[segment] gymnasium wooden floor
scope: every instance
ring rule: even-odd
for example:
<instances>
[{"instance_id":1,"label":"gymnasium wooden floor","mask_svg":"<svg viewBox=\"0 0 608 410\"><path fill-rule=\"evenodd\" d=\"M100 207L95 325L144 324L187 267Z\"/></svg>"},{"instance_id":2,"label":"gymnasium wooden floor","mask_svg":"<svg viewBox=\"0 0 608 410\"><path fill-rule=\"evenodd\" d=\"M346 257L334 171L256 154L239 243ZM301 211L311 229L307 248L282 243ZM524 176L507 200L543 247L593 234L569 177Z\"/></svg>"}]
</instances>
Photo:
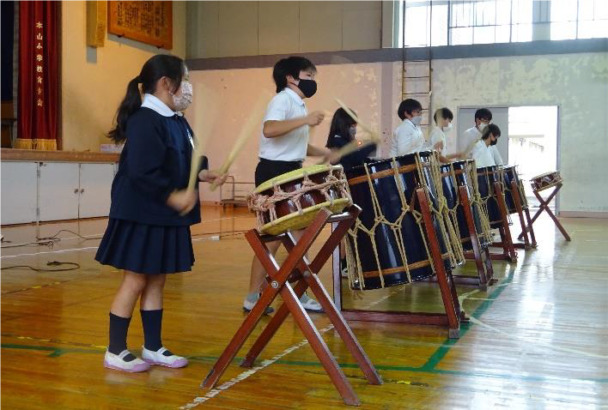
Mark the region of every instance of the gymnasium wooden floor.
<instances>
[{"instance_id":1,"label":"gymnasium wooden floor","mask_svg":"<svg viewBox=\"0 0 608 410\"><path fill-rule=\"evenodd\" d=\"M190 365L183 369L156 368L145 374L127 374L105 369L101 364L107 340L108 310L122 274L93 261L98 239L83 241L68 233L59 234L63 239L52 248L37 246L2 249L2 266L27 265L44 268L48 261L76 262L82 267L75 271L46 273L20 269L2 270L2 409L291 409L296 408L317 409L346 408L297 326L290 318L263 353L258 367L249 372L233 363L219 383L220 389L210 394L198 386L243 319L241 304L247 288L252 252L239 232L253 226L253 218L244 210L203 209L204 222L193 229L197 261L193 272L169 277L166 290L163 342L174 352L190 357ZM535 226L540 246L536 251L520 251L518 263L494 262L498 283L483 293L471 287L458 287L465 309L476 321L463 327L460 340L448 340L446 328L351 322L352 328L386 383L381 386L369 386L324 315L312 316L366 409L608 409L608 220L572 219L562 220L573 241L567 244L546 215ZM419 283L403 288L390 288L388 300L383 293L365 295L366 302L377 300L386 307L413 306L423 310L441 310L437 287L430 283ZM41 236L53 236L59 229L70 229L86 236L102 234L107 220L42 225ZM14 244L35 239L34 226L3 227L4 238ZM140 317L136 311L129 335L129 348L138 353L143 342ZM331 291L329 265L321 272L324 283ZM471 263L457 270L472 273Z\"/></svg>"}]
</instances>

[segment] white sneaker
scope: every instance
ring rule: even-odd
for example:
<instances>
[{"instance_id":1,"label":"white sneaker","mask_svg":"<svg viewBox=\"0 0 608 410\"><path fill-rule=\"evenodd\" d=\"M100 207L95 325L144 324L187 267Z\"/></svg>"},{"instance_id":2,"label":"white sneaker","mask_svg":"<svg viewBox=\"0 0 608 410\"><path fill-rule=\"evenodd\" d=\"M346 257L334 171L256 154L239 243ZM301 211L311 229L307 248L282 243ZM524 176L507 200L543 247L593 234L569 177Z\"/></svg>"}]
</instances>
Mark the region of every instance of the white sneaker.
<instances>
[{"instance_id":1,"label":"white sneaker","mask_svg":"<svg viewBox=\"0 0 608 410\"><path fill-rule=\"evenodd\" d=\"M131 361L125 361L124 359L127 355L132 353L128 350L124 350L118 355L112 353L108 351L106 351L104 359L104 367L112 369L122 371L135 373L136 372L142 372L146 371L150 368L150 364L138 358Z\"/></svg>"},{"instance_id":2,"label":"white sneaker","mask_svg":"<svg viewBox=\"0 0 608 410\"><path fill-rule=\"evenodd\" d=\"M254 303L250 301L246 298L243 303L243 311L247 313L249 313L253 308L257 302L257 299ZM273 313L274 312L274 308L270 306L269 306L265 309L264 315L269 315Z\"/></svg>"},{"instance_id":3,"label":"white sneaker","mask_svg":"<svg viewBox=\"0 0 608 410\"><path fill-rule=\"evenodd\" d=\"M305 310L309 312L316 313L322 313L324 312L320 304L315 300L311 298L305 293L300 297L300 301Z\"/></svg>"},{"instance_id":4,"label":"white sneaker","mask_svg":"<svg viewBox=\"0 0 608 410\"><path fill-rule=\"evenodd\" d=\"M144 361L150 364L163 366L173 368L180 368L184 367L188 364L188 360L186 358L175 355L166 356L162 354L168 350L162 346L158 351L151 351L142 346L142 357Z\"/></svg>"}]
</instances>

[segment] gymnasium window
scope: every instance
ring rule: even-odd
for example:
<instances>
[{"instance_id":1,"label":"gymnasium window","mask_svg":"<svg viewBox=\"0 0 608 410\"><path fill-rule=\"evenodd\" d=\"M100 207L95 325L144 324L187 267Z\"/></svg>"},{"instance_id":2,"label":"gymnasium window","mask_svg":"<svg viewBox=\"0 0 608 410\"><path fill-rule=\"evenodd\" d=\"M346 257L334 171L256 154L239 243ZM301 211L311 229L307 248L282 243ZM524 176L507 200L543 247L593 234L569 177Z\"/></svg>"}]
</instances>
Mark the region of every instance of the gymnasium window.
<instances>
[{"instance_id":1,"label":"gymnasium window","mask_svg":"<svg viewBox=\"0 0 608 410\"><path fill-rule=\"evenodd\" d=\"M608 37L608 1L604 0L452 0L402 0L397 3L397 27L396 34L398 47L414 47L524 42L535 40L548 40L583 39Z\"/></svg>"}]
</instances>

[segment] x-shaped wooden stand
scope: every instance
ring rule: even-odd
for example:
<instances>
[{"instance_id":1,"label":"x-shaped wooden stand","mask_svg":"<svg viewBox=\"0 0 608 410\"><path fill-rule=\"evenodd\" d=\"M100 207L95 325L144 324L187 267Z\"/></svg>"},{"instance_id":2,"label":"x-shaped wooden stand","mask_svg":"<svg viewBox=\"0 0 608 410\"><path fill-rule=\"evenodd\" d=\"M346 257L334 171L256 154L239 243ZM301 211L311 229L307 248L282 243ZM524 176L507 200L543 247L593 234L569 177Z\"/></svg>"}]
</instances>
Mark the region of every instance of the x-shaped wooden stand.
<instances>
[{"instance_id":1,"label":"x-shaped wooden stand","mask_svg":"<svg viewBox=\"0 0 608 410\"><path fill-rule=\"evenodd\" d=\"M283 303L249 351L241 364L242 367L252 367L256 359L287 317L291 313L346 404L351 405L360 405L359 400L352 387L305 310L298 299L309 287L325 311L327 316L357 362L369 383L377 385L382 384L382 380L341 314L336 308L317 275L356 219L362 210L353 204L346 212L333 216L328 210L322 209L298 242L290 233L274 236L261 236L255 228L246 233L247 240L268 274L267 279L269 284L203 382L202 387L213 388L236 355L276 296L280 293ZM327 223L337 223L335 228L312 262L308 264L305 255L319 235ZM283 265L279 266L264 243L281 240L288 252L288 256ZM294 288L290 285L289 280L298 280Z\"/></svg>"},{"instance_id":2,"label":"x-shaped wooden stand","mask_svg":"<svg viewBox=\"0 0 608 410\"><path fill-rule=\"evenodd\" d=\"M515 180L511 180L511 190L513 199L519 218L522 231L518 239L524 238L524 244L514 244L518 248L523 248L528 249L537 247L534 230L532 224L528 207L523 208L523 201L520 195L519 188ZM528 232L530 236L530 240L528 236Z\"/></svg>"},{"instance_id":3,"label":"x-shaped wooden stand","mask_svg":"<svg viewBox=\"0 0 608 410\"><path fill-rule=\"evenodd\" d=\"M517 239L524 239L524 243L517 243L511 242L511 244L514 248L523 249L537 248L534 230L532 226L532 222L528 208L523 208L523 202L519 193L518 187L515 181L511 181L511 189L513 201L518 215L522 231ZM503 242L497 242L492 245L495 246L503 246ZM530 237L527 237L529 233Z\"/></svg>"},{"instance_id":4,"label":"x-shaped wooden stand","mask_svg":"<svg viewBox=\"0 0 608 410\"><path fill-rule=\"evenodd\" d=\"M528 228L524 230L520 236L520 239L528 230L533 236L533 230L532 225L542 212L546 211L553 220L557 227L568 242L572 240L555 215L553 213L549 207L549 204L557 194L563 185L560 181L555 187L553 191L547 198L548 199L543 199L538 190L534 189L533 188L533 192L537 199L539 200L540 206L538 210L528 225Z\"/></svg>"},{"instance_id":5,"label":"x-shaped wooden stand","mask_svg":"<svg viewBox=\"0 0 608 410\"><path fill-rule=\"evenodd\" d=\"M474 259L475 261L478 277L459 275L453 275L454 281L459 284L477 285L481 291L486 291L489 285L491 285L496 281L493 277L493 269L490 252L488 246L482 247L476 229L472 212L472 208L467 190L465 186L458 186L458 193L465 218L472 246L472 251L465 254L466 259Z\"/></svg>"},{"instance_id":6,"label":"x-shaped wooden stand","mask_svg":"<svg viewBox=\"0 0 608 410\"><path fill-rule=\"evenodd\" d=\"M503 254L498 254L490 253L491 260L508 260L514 263L517 259L517 253L512 239L508 222L508 213L504 196L504 192L501 183L497 181L494 185L495 196L501 218L501 222L498 228L501 236L501 242L496 242L491 245L494 246L498 246L503 248Z\"/></svg>"}]
</instances>

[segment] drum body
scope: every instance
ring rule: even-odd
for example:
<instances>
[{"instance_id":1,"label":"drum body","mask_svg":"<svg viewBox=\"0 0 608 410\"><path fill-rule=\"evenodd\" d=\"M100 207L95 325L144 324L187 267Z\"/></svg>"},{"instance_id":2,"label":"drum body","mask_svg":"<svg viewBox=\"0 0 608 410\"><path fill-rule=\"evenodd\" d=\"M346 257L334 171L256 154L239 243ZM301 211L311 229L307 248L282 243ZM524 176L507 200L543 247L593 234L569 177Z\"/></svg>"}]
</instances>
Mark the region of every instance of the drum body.
<instances>
[{"instance_id":1,"label":"drum body","mask_svg":"<svg viewBox=\"0 0 608 410\"><path fill-rule=\"evenodd\" d=\"M459 186L465 186L471 205L471 212L478 237L482 246L486 246L487 242L483 233L483 226L481 222L481 214L477 206L473 206L472 199L474 196L475 185L471 182L470 167L473 164L468 161L457 161L449 164L445 164L441 166L443 193L449 208L456 215L456 219L459 237L462 243L463 249L468 251L472 250L471 239L463 207L459 200Z\"/></svg>"},{"instance_id":2,"label":"drum body","mask_svg":"<svg viewBox=\"0 0 608 410\"><path fill-rule=\"evenodd\" d=\"M264 234L278 235L287 231L302 229L308 226L322 208L327 208L333 213L341 212L344 208L352 203L348 192L342 166L317 165L300 169L284 174L265 182L256 188L249 198L249 208L256 212L260 232Z\"/></svg>"},{"instance_id":3,"label":"drum body","mask_svg":"<svg viewBox=\"0 0 608 410\"><path fill-rule=\"evenodd\" d=\"M500 182L498 167L494 166L490 166L492 167L478 168L477 171L478 185L479 193L482 199L486 204L491 228L501 228L502 220L494 187L495 182Z\"/></svg>"},{"instance_id":4,"label":"drum body","mask_svg":"<svg viewBox=\"0 0 608 410\"><path fill-rule=\"evenodd\" d=\"M507 166L500 169L501 179L504 185L505 195L505 199L507 210L509 214L513 214L518 212L515 205L515 201L513 197L512 182L515 182L516 189L518 189L518 191L522 208L526 208L527 203L525 199L525 195L523 191L523 187L519 178L516 170L516 166Z\"/></svg>"},{"instance_id":5,"label":"drum body","mask_svg":"<svg viewBox=\"0 0 608 410\"><path fill-rule=\"evenodd\" d=\"M368 232L357 227L349 236L349 244L360 263L360 267L364 282L351 281L351 286L355 289L375 289L403 284L427 278L434 274L431 257L425 245L428 241L423 225L417 222L413 212L403 210L412 207L419 212L420 208L416 195L416 188L426 187L429 199L436 205L436 192L431 180L431 152L422 152L366 164L351 169L346 172L353 203L363 208L358 220ZM441 252L447 259L445 243L438 233ZM400 242L403 246L406 260L403 261ZM434 219L435 229L439 229L437 221ZM383 218L386 223L376 223ZM389 224L396 224L392 228Z\"/></svg>"}]
</instances>

